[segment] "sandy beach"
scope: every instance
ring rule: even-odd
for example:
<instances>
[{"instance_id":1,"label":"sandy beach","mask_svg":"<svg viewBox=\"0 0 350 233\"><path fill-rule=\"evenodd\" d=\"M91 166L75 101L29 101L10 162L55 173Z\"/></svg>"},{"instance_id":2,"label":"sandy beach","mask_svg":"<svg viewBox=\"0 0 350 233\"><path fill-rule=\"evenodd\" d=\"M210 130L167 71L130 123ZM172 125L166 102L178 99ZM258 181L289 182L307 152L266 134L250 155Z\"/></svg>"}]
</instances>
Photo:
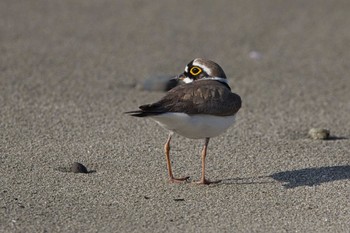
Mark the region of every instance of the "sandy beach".
<instances>
[{"instance_id":1,"label":"sandy beach","mask_svg":"<svg viewBox=\"0 0 350 233\"><path fill-rule=\"evenodd\" d=\"M350 15L350 1L256 1L169 1L95 1L91 0L69 1L15 1L5 0L0 3L0 232L349 232L350 226ZM172 184L168 182L163 146L168 133L152 121L128 117L123 112L137 109L139 105L154 102L163 96L164 92L143 90L144 81L157 77L169 77L181 73L188 62L197 57L203 57L217 62L225 71L233 92L241 96L243 105L237 116L235 125L224 134L210 140L207 161L207 175L209 179L223 181L206 187L190 183ZM174 173L178 176L191 176L190 181L199 180L201 168L200 152L204 141L174 136L172 143L172 158ZM326 140L309 139L308 132L311 128L322 128L330 130L330 138ZM87 166L88 173L69 173L69 168L75 161Z\"/></svg>"}]
</instances>

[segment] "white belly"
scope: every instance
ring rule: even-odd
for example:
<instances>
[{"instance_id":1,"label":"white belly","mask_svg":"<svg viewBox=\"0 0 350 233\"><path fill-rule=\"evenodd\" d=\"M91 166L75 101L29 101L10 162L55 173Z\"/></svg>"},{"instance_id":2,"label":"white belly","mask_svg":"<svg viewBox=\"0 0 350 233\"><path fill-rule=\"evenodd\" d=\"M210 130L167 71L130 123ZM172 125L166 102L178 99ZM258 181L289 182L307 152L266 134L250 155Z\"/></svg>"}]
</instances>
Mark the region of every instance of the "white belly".
<instances>
[{"instance_id":1,"label":"white belly","mask_svg":"<svg viewBox=\"0 0 350 233\"><path fill-rule=\"evenodd\" d=\"M198 139L215 137L223 133L233 124L235 120L235 116L217 116L200 114L198 115L190 115L183 113L167 113L159 115L149 117L158 123L158 124L167 129L185 137L193 139Z\"/></svg>"}]
</instances>

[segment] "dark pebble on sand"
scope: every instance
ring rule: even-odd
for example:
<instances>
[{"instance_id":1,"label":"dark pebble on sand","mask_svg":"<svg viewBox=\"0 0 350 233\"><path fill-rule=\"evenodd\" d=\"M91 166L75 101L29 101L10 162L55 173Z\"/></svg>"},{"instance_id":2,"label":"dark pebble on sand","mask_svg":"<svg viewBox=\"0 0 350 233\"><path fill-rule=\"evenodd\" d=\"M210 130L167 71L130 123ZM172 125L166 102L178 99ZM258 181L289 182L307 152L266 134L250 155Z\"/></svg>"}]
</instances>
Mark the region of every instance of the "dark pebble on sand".
<instances>
[{"instance_id":1,"label":"dark pebble on sand","mask_svg":"<svg viewBox=\"0 0 350 233\"><path fill-rule=\"evenodd\" d=\"M88 171L86 167L82 164L77 162L74 162L71 167L71 171L74 173L88 173Z\"/></svg>"},{"instance_id":2,"label":"dark pebble on sand","mask_svg":"<svg viewBox=\"0 0 350 233\"><path fill-rule=\"evenodd\" d=\"M185 201L185 199L181 198L175 198L174 201Z\"/></svg>"}]
</instances>

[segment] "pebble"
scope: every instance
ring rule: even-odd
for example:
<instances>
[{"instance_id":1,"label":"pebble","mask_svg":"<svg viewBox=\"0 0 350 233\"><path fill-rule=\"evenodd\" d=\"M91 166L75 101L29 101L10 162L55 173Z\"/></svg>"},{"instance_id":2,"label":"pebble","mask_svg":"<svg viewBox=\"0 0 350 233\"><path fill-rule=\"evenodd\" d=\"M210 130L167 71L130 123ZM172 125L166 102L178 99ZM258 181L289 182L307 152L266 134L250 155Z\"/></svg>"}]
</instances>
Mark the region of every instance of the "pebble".
<instances>
[{"instance_id":1,"label":"pebble","mask_svg":"<svg viewBox=\"0 0 350 233\"><path fill-rule=\"evenodd\" d=\"M71 171L74 173L88 173L88 171L86 167L82 164L77 162L74 162L71 167Z\"/></svg>"},{"instance_id":2,"label":"pebble","mask_svg":"<svg viewBox=\"0 0 350 233\"><path fill-rule=\"evenodd\" d=\"M309 131L308 135L313 139L318 140L324 140L328 139L330 135L330 131L326 129L318 128L311 128Z\"/></svg>"},{"instance_id":3,"label":"pebble","mask_svg":"<svg viewBox=\"0 0 350 233\"><path fill-rule=\"evenodd\" d=\"M263 57L262 53L261 53L257 51L252 51L250 52L249 53L249 57L254 60L261 60Z\"/></svg>"}]
</instances>

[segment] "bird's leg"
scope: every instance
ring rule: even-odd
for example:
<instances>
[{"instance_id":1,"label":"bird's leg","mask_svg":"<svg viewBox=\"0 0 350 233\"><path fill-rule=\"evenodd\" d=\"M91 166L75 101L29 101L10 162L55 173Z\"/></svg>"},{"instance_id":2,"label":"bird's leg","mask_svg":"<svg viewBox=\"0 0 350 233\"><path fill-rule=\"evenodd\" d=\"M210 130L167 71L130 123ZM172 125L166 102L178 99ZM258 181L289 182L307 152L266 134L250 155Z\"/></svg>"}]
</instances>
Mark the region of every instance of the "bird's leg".
<instances>
[{"instance_id":1,"label":"bird's leg","mask_svg":"<svg viewBox=\"0 0 350 233\"><path fill-rule=\"evenodd\" d=\"M205 138L205 142L203 147L201 156L202 164L202 171L201 178L199 182L196 183L200 184L209 184L210 182L205 179L205 162L207 150L207 147L209 142L209 138Z\"/></svg>"},{"instance_id":2,"label":"bird's leg","mask_svg":"<svg viewBox=\"0 0 350 233\"><path fill-rule=\"evenodd\" d=\"M170 181L171 182L176 183L180 183L186 181L189 177L178 178L174 178L172 171L170 157L170 142L173 134L174 133L170 132L168 138L164 147L166 158L168 173Z\"/></svg>"},{"instance_id":3,"label":"bird's leg","mask_svg":"<svg viewBox=\"0 0 350 233\"><path fill-rule=\"evenodd\" d=\"M210 138L205 138L205 142L203 147L201 156L202 164L202 172L200 181L196 182L198 184L207 184L218 183L221 181L216 181L212 182L206 179L205 178L205 162L207 151L207 149L209 141Z\"/></svg>"}]
</instances>

